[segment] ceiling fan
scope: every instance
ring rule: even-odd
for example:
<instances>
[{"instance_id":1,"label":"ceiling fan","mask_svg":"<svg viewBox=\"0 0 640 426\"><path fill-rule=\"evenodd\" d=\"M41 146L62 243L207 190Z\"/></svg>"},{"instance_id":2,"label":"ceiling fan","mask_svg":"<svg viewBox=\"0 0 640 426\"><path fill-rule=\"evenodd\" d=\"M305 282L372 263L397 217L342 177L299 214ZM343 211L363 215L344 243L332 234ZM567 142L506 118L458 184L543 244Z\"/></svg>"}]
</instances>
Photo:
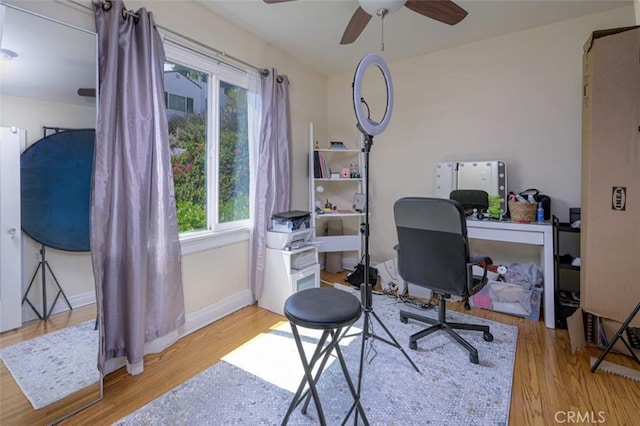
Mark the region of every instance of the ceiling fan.
<instances>
[{"instance_id":1,"label":"ceiling fan","mask_svg":"<svg viewBox=\"0 0 640 426\"><path fill-rule=\"evenodd\" d=\"M91 97L95 98L96 96L96 89L92 88L80 88L77 90L77 94L82 97Z\"/></svg>"},{"instance_id":2,"label":"ceiling fan","mask_svg":"<svg viewBox=\"0 0 640 426\"><path fill-rule=\"evenodd\" d=\"M449 25L454 25L466 18L467 12L451 0L357 0L359 5L348 23L340 42L341 45L353 43L360 35L374 14L384 19L385 16L396 11L405 6L411 10L429 18L442 22ZM262 0L268 4L287 2L292 0Z\"/></svg>"}]
</instances>

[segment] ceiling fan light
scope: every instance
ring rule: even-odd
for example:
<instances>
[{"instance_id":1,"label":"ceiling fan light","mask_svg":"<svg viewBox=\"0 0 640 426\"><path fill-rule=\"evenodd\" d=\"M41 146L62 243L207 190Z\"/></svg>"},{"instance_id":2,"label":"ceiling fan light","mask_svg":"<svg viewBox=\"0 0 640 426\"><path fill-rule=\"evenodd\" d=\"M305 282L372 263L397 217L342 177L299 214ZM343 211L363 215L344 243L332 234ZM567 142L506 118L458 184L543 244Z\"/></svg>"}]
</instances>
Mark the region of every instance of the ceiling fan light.
<instances>
[{"instance_id":1,"label":"ceiling fan light","mask_svg":"<svg viewBox=\"0 0 640 426\"><path fill-rule=\"evenodd\" d=\"M2 60L9 61L17 57L18 55L17 53L11 50L3 48L0 48L0 59Z\"/></svg>"},{"instance_id":2,"label":"ceiling fan light","mask_svg":"<svg viewBox=\"0 0 640 426\"><path fill-rule=\"evenodd\" d=\"M390 14L395 12L402 8L406 2L406 0L358 0L358 2L362 8L371 16L376 16L379 10L383 9L387 10L386 14Z\"/></svg>"}]
</instances>

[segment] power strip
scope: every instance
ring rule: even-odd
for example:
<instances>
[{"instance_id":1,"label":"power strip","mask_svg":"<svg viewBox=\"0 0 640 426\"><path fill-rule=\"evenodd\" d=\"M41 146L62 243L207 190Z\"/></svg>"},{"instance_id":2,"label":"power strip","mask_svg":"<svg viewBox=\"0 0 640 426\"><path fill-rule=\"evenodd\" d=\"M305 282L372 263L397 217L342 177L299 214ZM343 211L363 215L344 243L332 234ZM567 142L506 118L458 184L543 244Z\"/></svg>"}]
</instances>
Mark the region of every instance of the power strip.
<instances>
[{"instance_id":1,"label":"power strip","mask_svg":"<svg viewBox=\"0 0 640 426\"><path fill-rule=\"evenodd\" d=\"M332 284L334 288L348 292L349 292L359 297L361 292L361 290L355 286L338 283L335 282ZM381 295L385 293L379 291L373 290L372 293L377 295Z\"/></svg>"},{"instance_id":2,"label":"power strip","mask_svg":"<svg viewBox=\"0 0 640 426\"><path fill-rule=\"evenodd\" d=\"M334 282L333 285L334 288L345 291L351 293L355 295L359 295L360 291L359 289L351 285L347 285L339 283Z\"/></svg>"}]
</instances>

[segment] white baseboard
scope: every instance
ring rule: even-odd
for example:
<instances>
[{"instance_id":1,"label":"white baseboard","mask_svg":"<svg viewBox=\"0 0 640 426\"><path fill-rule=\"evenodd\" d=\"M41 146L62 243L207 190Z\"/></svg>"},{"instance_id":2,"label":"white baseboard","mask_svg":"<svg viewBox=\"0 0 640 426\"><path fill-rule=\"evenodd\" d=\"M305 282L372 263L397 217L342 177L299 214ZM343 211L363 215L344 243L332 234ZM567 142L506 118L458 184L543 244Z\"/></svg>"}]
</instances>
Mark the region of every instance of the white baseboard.
<instances>
[{"instance_id":1,"label":"white baseboard","mask_svg":"<svg viewBox=\"0 0 640 426\"><path fill-rule=\"evenodd\" d=\"M244 307L251 305L255 303L250 291L247 289L218 302L194 312L187 314L185 324L179 331L179 338L183 337L200 329Z\"/></svg>"},{"instance_id":2,"label":"white baseboard","mask_svg":"<svg viewBox=\"0 0 640 426\"><path fill-rule=\"evenodd\" d=\"M176 331L166 336L165 342L154 342L145 346L145 354L160 352L178 340L244 307L256 303L248 289L194 312L186 314L185 324ZM138 374L142 372L144 367L143 363L132 366L127 364L124 357L120 357L107 360L105 364L105 375L126 366L130 374Z\"/></svg>"},{"instance_id":3,"label":"white baseboard","mask_svg":"<svg viewBox=\"0 0 640 426\"><path fill-rule=\"evenodd\" d=\"M178 338L183 337L224 317L244 307L255 303L251 294L250 290L246 289L225 299L194 312L186 314L186 318L185 325L180 329ZM89 292L68 298L72 308L75 308L91 304L96 302L95 292ZM23 322L38 319L38 317L28 304L23 304ZM61 295L54 307L52 315L70 310ZM35 308L42 314L42 307L34 303ZM50 302L47 307L47 313L51 306Z\"/></svg>"},{"instance_id":4,"label":"white baseboard","mask_svg":"<svg viewBox=\"0 0 640 426\"><path fill-rule=\"evenodd\" d=\"M174 335L169 337L173 342L194 332L240 309L256 303L249 289L246 289L225 299L194 312L186 314L185 323ZM94 292L90 292L71 297L68 299L73 309L74 308L90 304L96 302ZM124 358L109 359L105 366L105 375L126 365ZM28 304L23 305L23 322L38 319L38 317ZM54 307L52 314L70 310L61 295ZM42 306L33 305L38 309L42 309ZM51 308L51 304L48 304L47 311ZM152 349L149 353L158 352Z\"/></svg>"}]
</instances>

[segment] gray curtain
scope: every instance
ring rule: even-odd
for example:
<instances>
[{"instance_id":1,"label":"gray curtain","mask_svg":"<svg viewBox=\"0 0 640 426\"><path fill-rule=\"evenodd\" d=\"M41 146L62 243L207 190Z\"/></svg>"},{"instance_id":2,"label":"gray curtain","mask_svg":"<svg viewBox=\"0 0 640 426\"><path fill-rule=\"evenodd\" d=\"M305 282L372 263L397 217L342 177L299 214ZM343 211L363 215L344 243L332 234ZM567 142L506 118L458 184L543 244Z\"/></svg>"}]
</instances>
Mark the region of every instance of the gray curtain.
<instances>
[{"instance_id":1,"label":"gray curtain","mask_svg":"<svg viewBox=\"0 0 640 426\"><path fill-rule=\"evenodd\" d=\"M164 52L160 37L155 28L152 14L143 9L137 11L138 18L122 17L123 2L114 0L112 10L104 11L99 4L94 6L99 45L99 114L96 135L91 207L91 252L96 285L99 323L103 330L98 368L104 373L106 361L125 356L129 373L142 373L145 348L155 340L173 333L185 321L180 252L164 97L163 78ZM155 351L164 349L156 344Z\"/></svg>"},{"instance_id":2,"label":"gray curtain","mask_svg":"<svg viewBox=\"0 0 640 426\"><path fill-rule=\"evenodd\" d=\"M267 77L263 77L262 86L262 108L261 127L259 140L258 161L254 209L254 221L252 247L251 288L254 298L258 299L262 293L264 278L264 272L266 249L266 233L269 220L273 213L289 211L290 207L290 189L291 185L290 168L290 152L291 140L289 98L289 79L285 76L278 76L276 69L272 68Z\"/></svg>"}]
</instances>

